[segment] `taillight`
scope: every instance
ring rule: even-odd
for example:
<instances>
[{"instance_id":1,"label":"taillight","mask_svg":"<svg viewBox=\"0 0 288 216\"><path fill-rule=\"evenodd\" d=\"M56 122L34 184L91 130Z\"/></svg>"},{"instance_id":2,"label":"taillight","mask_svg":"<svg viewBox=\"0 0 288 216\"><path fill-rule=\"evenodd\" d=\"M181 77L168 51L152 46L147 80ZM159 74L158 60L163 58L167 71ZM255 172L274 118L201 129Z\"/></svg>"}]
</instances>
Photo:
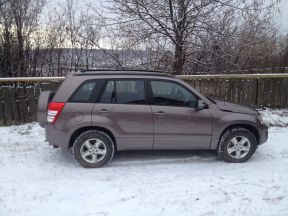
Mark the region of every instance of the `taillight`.
<instances>
[{"instance_id":1,"label":"taillight","mask_svg":"<svg viewBox=\"0 0 288 216\"><path fill-rule=\"evenodd\" d=\"M53 124L54 123L55 123L61 112L65 104L66 103L60 102L51 102L51 104L50 102L48 106L47 117L47 122L49 122Z\"/></svg>"}]
</instances>

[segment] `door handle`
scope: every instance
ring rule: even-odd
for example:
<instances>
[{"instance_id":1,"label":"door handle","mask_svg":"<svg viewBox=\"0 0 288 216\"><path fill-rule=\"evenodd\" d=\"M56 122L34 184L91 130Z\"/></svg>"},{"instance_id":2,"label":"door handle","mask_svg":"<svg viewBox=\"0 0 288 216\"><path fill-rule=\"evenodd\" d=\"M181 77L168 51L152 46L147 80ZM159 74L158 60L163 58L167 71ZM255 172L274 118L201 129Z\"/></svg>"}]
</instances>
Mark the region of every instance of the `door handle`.
<instances>
[{"instance_id":1,"label":"door handle","mask_svg":"<svg viewBox=\"0 0 288 216\"><path fill-rule=\"evenodd\" d=\"M111 112L109 110L104 108L104 109L99 110L99 112L104 113Z\"/></svg>"},{"instance_id":2,"label":"door handle","mask_svg":"<svg viewBox=\"0 0 288 216\"><path fill-rule=\"evenodd\" d=\"M165 112L163 111L159 111L155 113L155 115L159 115L160 116L165 115Z\"/></svg>"}]
</instances>

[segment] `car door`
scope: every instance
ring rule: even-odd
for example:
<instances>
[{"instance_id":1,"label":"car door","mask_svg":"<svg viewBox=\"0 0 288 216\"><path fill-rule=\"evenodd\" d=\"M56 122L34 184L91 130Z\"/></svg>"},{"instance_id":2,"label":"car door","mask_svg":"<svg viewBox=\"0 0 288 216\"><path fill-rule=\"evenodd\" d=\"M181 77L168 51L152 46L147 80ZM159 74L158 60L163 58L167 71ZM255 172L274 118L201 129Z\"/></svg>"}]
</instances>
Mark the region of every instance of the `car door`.
<instances>
[{"instance_id":1,"label":"car door","mask_svg":"<svg viewBox=\"0 0 288 216\"><path fill-rule=\"evenodd\" d=\"M198 98L188 89L175 81L165 80L150 80L150 89L154 127L154 142L153 149L209 149L212 133L212 118L209 109L198 110L197 108Z\"/></svg>"},{"instance_id":2,"label":"car door","mask_svg":"<svg viewBox=\"0 0 288 216\"><path fill-rule=\"evenodd\" d=\"M111 129L116 140L118 150L147 149L147 150L152 149L153 141L153 120L151 110L151 106L147 102L145 90L145 80L137 79L114 79L112 80L108 80L103 92L100 100L95 105L92 112L92 125L98 125L100 124Z\"/></svg>"}]
</instances>

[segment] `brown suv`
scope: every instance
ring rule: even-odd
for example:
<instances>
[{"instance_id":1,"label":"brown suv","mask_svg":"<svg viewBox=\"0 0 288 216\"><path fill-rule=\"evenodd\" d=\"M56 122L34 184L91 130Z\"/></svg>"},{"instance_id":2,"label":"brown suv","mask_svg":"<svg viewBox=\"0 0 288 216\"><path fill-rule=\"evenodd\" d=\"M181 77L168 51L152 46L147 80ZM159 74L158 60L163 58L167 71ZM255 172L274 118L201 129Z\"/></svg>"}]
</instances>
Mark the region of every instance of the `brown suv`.
<instances>
[{"instance_id":1,"label":"brown suv","mask_svg":"<svg viewBox=\"0 0 288 216\"><path fill-rule=\"evenodd\" d=\"M85 71L68 75L55 94L50 91L42 92L38 102L38 120L40 125L46 129L46 138L50 145L58 146L64 149L71 149L75 158L83 167L101 167L111 160L116 150L120 151L127 150L165 150L170 149L179 150L188 149L217 150L219 158L229 162L245 162L252 156L259 145L267 141L268 131L258 112L250 108L225 102L215 101L204 96L188 84L168 74L154 72L136 71Z\"/></svg>"}]
</instances>

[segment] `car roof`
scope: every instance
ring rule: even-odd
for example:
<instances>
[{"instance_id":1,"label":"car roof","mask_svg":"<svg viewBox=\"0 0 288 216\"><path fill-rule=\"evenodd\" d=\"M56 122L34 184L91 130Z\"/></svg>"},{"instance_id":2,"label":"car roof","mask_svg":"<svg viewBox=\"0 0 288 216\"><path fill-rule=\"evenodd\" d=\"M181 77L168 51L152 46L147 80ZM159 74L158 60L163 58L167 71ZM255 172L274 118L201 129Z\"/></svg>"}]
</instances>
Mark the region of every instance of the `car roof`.
<instances>
[{"instance_id":1,"label":"car roof","mask_svg":"<svg viewBox=\"0 0 288 216\"><path fill-rule=\"evenodd\" d=\"M125 75L148 76L152 76L171 77L175 77L163 71L154 71L136 70L105 70L101 69L103 70L86 70L78 72L73 73L72 75L74 76L97 75L111 75L111 76L115 75L119 76L120 75Z\"/></svg>"}]
</instances>

